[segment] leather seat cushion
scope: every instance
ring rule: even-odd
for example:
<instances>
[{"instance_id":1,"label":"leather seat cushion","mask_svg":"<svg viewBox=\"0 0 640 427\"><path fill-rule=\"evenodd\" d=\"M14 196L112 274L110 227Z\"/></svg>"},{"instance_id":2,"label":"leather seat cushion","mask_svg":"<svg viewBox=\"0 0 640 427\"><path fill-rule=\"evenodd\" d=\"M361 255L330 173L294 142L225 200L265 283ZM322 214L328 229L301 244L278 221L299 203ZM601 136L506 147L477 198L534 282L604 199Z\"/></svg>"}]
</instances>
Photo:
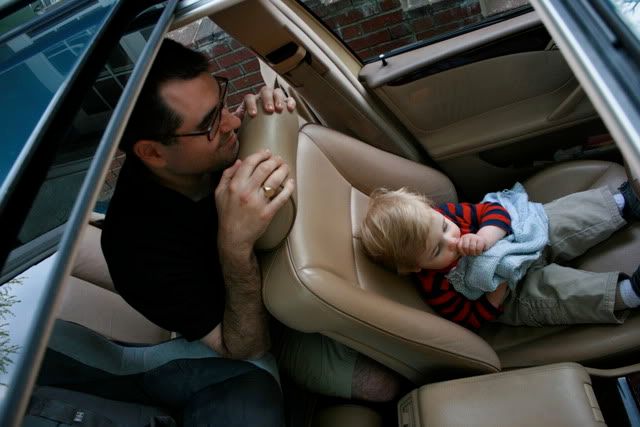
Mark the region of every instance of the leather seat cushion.
<instances>
[{"instance_id":1,"label":"leather seat cushion","mask_svg":"<svg viewBox=\"0 0 640 427\"><path fill-rule=\"evenodd\" d=\"M622 355L640 348L640 314L637 310L632 312L623 325L589 325L546 327L541 328L515 327L500 325L489 325L483 328L480 334L498 353L504 368L520 367L567 361L578 361L586 365L617 355ZM568 193L581 191L606 185L614 192L626 178L624 167L614 163L598 161L580 161L561 164L548 169L524 183L533 201L548 202ZM640 260L640 225L636 223L627 226L606 241L592 248L585 254L573 262L574 267L590 271L620 271L631 273L636 269Z\"/></svg>"},{"instance_id":2,"label":"leather seat cushion","mask_svg":"<svg viewBox=\"0 0 640 427\"><path fill-rule=\"evenodd\" d=\"M165 341L171 338L171 333L153 324L130 306L118 294L78 278L71 276L67 281L61 308L58 314L59 318L83 325L104 336L109 339L123 342L141 344L154 344Z\"/></svg>"}]
</instances>

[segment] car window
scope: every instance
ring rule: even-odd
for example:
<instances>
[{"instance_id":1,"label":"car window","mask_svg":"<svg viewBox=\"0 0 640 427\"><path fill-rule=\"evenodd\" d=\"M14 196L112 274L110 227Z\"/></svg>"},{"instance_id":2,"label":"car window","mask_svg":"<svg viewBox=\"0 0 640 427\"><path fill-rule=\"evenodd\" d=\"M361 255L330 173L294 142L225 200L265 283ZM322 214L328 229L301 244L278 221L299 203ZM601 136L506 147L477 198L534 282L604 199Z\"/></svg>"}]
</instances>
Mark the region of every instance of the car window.
<instances>
[{"instance_id":1,"label":"car window","mask_svg":"<svg viewBox=\"0 0 640 427\"><path fill-rule=\"evenodd\" d=\"M527 0L379 0L373 1L355 0L351 1L337 0L297 0L314 14L364 62L376 59L379 54L392 55L466 32L495 21L529 9Z\"/></svg>"},{"instance_id":2,"label":"car window","mask_svg":"<svg viewBox=\"0 0 640 427\"><path fill-rule=\"evenodd\" d=\"M634 0L610 0L616 8L619 14L638 39L640 39L640 1Z\"/></svg>"},{"instance_id":3,"label":"car window","mask_svg":"<svg viewBox=\"0 0 640 427\"><path fill-rule=\"evenodd\" d=\"M57 7L52 6L52 10L38 9L39 17L28 24L21 25L23 18L33 12L32 5L19 11L3 20L5 26L13 29L0 36L0 91L2 98L0 105L0 114L3 131L3 154L0 158L0 186L6 178L10 169L29 140L30 136L43 116L45 111L87 47L113 6L113 1L84 2L83 7L75 10L71 20L66 14L55 14Z\"/></svg>"},{"instance_id":4,"label":"car window","mask_svg":"<svg viewBox=\"0 0 640 427\"><path fill-rule=\"evenodd\" d=\"M61 140L42 142L55 148L51 164L12 246L12 251L2 272L4 277L12 270L14 262L23 269L30 265L19 262L25 247L64 225L69 217L107 123L110 118L133 68L134 62L142 52L149 34L149 28L142 28L123 36L115 46L85 95L77 112L69 122ZM38 133L37 122L50 102L55 102L55 93L68 71L88 44L92 43L92 36L99 26L99 10L107 5L107 1L83 2L90 5L87 9L75 10L73 18L49 24L49 32L42 27L32 34L25 48L12 50L13 54L0 57L0 89L3 93L0 109L3 117L5 154L0 161L2 174L6 174L33 131ZM13 40L25 39L26 34L22 33L9 39L4 46L13 46ZM82 21L88 25L81 26Z\"/></svg>"},{"instance_id":5,"label":"car window","mask_svg":"<svg viewBox=\"0 0 640 427\"><path fill-rule=\"evenodd\" d=\"M78 113L70 124L66 137L59 145L51 168L44 183L40 188L32 207L18 236L16 246L24 244L65 223L68 218L106 124L109 119L132 70L134 61L144 47L145 39L140 31L124 37L112 53L107 63L101 71L84 100Z\"/></svg>"}]
</instances>

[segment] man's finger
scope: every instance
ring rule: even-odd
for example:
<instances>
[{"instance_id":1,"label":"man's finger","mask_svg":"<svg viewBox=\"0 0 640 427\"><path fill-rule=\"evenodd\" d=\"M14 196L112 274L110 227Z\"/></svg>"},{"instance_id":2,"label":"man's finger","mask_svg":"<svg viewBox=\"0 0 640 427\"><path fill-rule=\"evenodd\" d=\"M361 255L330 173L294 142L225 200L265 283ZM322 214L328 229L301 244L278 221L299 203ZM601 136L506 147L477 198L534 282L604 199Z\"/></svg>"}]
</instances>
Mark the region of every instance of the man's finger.
<instances>
[{"instance_id":1,"label":"man's finger","mask_svg":"<svg viewBox=\"0 0 640 427\"><path fill-rule=\"evenodd\" d=\"M226 188L229 184L230 181L233 177L239 168L242 162L241 160L237 159L233 165L224 170L222 174L217 188Z\"/></svg>"},{"instance_id":2,"label":"man's finger","mask_svg":"<svg viewBox=\"0 0 640 427\"><path fill-rule=\"evenodd\" d=\"M290 97L286 99L287 108L289 112L293 112L295 110L296 106L296 102L294 98Z\"/></svg>"},{"instance_id":3,"label":"man's finger","mask_svg":"<svg viewBox=\"0 0 640 427\"><path fill-rule=\"evenodd\" d=\"M251 186L257 189L265 185L265 181L285 162L280 156L273 156L256 165L256 166L250 177Z\"/></svg>"},{"instance_id":4,"label":"man's finger","mask_svg":"<svg viewBox=\"0 0 640 427\"><path fill-rule=\"evenodd\" d=\"M278 189L283 186L289 174L289 167L283 160L279 167L273 171L262 184L262 186L271 188Z\"/></svg>"},{"instance_id":5,"label":"man's finger","mask_svg":"<svg viewBox=\"0 0 640 427\"><path fill-rule=\"evenodd\" d=\"M272 199L268 202L266 209L266 213L271 219L275 214L287 201L291 196L295 188L295 181L291 178L286 181L282 190Z\"/></svg>"},{"instance_id":6,"label":"man's finger","mask_svg":"<svg viewBox=\"0 0 640 427\"><path fill-rule=\"evenodd\" d=\"M260 91L260 96L263 106L264 110L269 113L274 112L274 97L273 90L267 86L263 86Z\"/></svg>"},{"instance_id":7,"label":"man's finger","mask_svg":"<svg viewBox=\"0 0 640 427\"><path fill-rule=\"evenodd\" d=\"M240 179L249 179L253 174L255 169L258 165L271 157L272 153L268 150L261 150L248 156L242 161L242 164L236 175Z\"/></svg>"},{"instance_id":8,"label":"man's finger","mask_svg":"<svg viewBox=\"0 0 640 427\"><path fill-rule=\"evenodd\" d=\"M257 104L258 96L257 96L253 94L249 94L245 96L244 101L242 105L244 105L244 111L248 112L251 117L255 117L257 114Z\"/></svg>"},{"instance_id":9,"label":"man's finger","mask_svg":"<svg viewBox=\"0 0 640 427\"><path fill-rule=\"evenodd\" d=\"M286 98L282 89L278 88L273 91L273 98L275 105L275 111L278 112L282 112L284 108L285 104L285 98Z\"/></svg>"}]
</instances>

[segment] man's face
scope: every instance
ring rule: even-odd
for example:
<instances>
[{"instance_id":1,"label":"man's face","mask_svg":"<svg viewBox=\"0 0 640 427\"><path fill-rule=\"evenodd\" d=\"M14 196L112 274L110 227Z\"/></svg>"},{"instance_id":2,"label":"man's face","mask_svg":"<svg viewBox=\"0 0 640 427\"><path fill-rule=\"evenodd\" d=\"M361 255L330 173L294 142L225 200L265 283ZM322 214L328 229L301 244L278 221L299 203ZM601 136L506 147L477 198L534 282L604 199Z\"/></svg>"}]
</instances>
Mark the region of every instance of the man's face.
<instances>
[{"instance_id":1,"label":"man's face","mask_svg":"<svg viewBox=\"0 0 640 427\"><path fill-rule=\"evenodd\" d=\"M164 147L165 158L167 162L167 168L173 173L181 175L201 174L221 170L231 165L238 156L238 142L235 131L240 125L240 119L223 107L218 130L211 140L205 135L177 137L177 143ZM160 89L160 94L167 105L182 118L182 123L175 133L179 134L197 132L205 130L210 126L213 110L220 107L220 88L217 81L207 73L202 73L190 80L171 80L163 84Z\"/></svg>"}]
</instances>

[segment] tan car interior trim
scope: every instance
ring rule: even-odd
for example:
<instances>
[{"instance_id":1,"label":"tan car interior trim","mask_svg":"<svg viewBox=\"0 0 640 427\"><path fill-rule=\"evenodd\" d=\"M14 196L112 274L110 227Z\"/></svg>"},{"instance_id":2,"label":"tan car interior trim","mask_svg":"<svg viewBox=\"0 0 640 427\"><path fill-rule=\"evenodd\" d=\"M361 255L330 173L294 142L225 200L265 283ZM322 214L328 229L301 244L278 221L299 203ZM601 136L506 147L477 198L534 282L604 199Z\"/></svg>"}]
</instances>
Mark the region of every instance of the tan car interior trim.
<instances>
[{"instance_id":1,"label":"tan car interior trim","mask_svg":"<svg viewBox=\"0 0 640 427\"><path fill-rule=\"evenodd\" d=\"M377 88L391 81L424 67L479 46L522 31L540 24L540 20L535 12L530 12L510 19L436 43L409 51L395 56L388 57L386 67L378 61L367 64L362 68L359 78L370 88Z\"/></svg>"},{"instance_id":2,"label":"tan car interior trim","mask_svg":"<svg viewBox=\"0 0 640 427\"><path fill-rule=\"evenodd\" d=\"M509 55L469 64L426 77L400 86L385 86L376 90L380 97L423 145L433 159L444 160L506 145L521 140L596 119L597 115L586 97L576 97L577 82L558 51L540 51ZM563 116L549 120L549 116L560 109L564 111Z\"/></svg>"},{"instance_id":3,"label":"tan car interior trim","mask_svg":"<svg viewBox=\"0 0 640 427\"><path fill-rule=\"evenodd\" d=\"M589 375L601 377L608 377L608 378L625 376L632 373L640 372L640 363L636 363L631 365L615 369L600 369L587 367L585 368L589 374Z\"/></svg>"},{"instance_id":4,"label":"tan car interior trim","mask_svg":"<svg viewBox=\"0 0 640 427\"><path fill-rule=\"evenodd\" d=\"M208 16L221 10L223 10L236 4L245 1L243 0L218 0L214 1L208 0L181 0L177 6L175 19L173 21L170 30L177 29L197 20Z\"/></svg>"},{"instance_id":5,"label":"tan car interior trim","mask_svg":"<svg viewBox=\"0 0 640 427\"><path fill-rule=\"evenodd\" d=\"M565 363L479 376L426 385L414 391L402 398L398 405L398 418L404 422L403 427L432 427L482 425L500 425L516 427L525 426L556 426L571 427L604 426L604 418L594 394L590 377L583 367L574 363Z\"/></svg>"},{"instance_id":6,"label":"tan car interior trim","mask_svg":"<svg viewBox=\"0 0 640 427\"><path fill-rule=\"evenodd\" d=\"M275 155L280 156L289 167L289 177L296 177L296 157L299 121L297 113L286 110L279 114L266 114L259 102L258 113L254 118L249 116L243 120L238 136L240 142L238 156L241 160L260 150L268 149ZM287 236L293 225L296 214L296 197L295 193L275 215L266 230L254 245L257 250L270 250L280 245Z\"/></svg>"},{"instance_id":7,"label":"tan car interior trim","mask_svg":"<svg viewBox=\"0 0 640 427\"><path fill-rule=\"evenodd\" d=\"M328 45L327 41L314 35L313 31L306 22L283 2L272 2L268 0L258 0L238 4L210 16L218 25L241 43L250 48L263 58L272 51L290 42L305 48L310 56L308 61L302 61L297 68L281 76L306 99L326 125L359 137L371 144L414 160L420 161L421 155L414 145L413 138L399 126L394 126L395 118L385 113L386 108L375 97L371 96L358 80L352 69L354 65L344 66L342 54L351 56L347 49L333 42ZM246 25L251 25L257 30L250 33L246 31ZM306 16L307 12L298 7L300 14ZM273 67L267 59L266 63Z\"/></svg>"}]
</instances>

